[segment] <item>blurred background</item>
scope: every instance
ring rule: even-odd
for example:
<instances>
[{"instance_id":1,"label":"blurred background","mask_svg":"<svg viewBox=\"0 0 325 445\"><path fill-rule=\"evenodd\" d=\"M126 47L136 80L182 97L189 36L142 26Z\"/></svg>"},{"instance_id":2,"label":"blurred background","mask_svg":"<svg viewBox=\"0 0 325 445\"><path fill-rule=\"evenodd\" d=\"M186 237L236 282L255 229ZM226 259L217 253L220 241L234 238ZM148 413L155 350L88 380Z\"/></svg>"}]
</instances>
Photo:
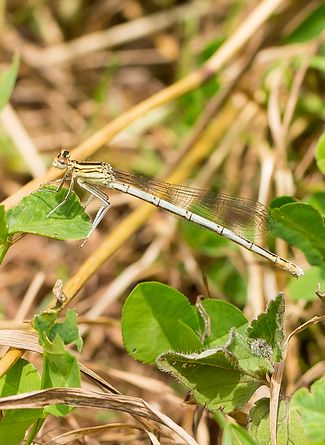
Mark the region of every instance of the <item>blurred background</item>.
<instances>
[{"instance_id":1,"label":"blurred background","mask_svg":"<svg viewBox=\"0 0 325 445\"><path fill-rule=\"evenodd\" d=\"M55 0L1 1L0 70L8 67L15 53L20 55L19 75L10 102L0 115L0 201L4 200L33 178L43 175L61 148L72 149L138 103L194 72L233 34L260 2L231 0L214 1L136 0ZM325 47L321 36L325 26L325 7L322 1L295 1L283 0L274 14L220 72L210 77L205 84L176 98L140 117L94 155L91 159L105 161L124 171L135 171L158 178L175 169L182 158L192 150L200 160L186 172L187 184L260 201L267 205L277 196L288 195L303 201L324 190L323 178L315 163L315 147L322 132L325 114L324 95ZM227 300L242 309L249 318L256 316L279 291L284 291L288 299L288 326L295 326L319 312L319 304L314 297L315 283L323 278L321 268L312 268L313 280L297 281L233 244L211 233L158 211L154 213L98 271L81 290L74 304L84 321L85 346L81 359L102 372L124 393L138 395L153 402L190 430L193 409L190 405L179 410L179 399L175 403L173 388L161 386L168 378L151 367L138 364L123 351L119 323L123 301L136 283L146 280L157 280L175 287L182 292L194 303L198 295ZM112 207L96 232L81 250L79 241L65 242L27 235L11 248L0 271L1 314L3 321L28 319L49 301L52 288L57 278L67 281L103 240L105 236L141 203L129 196L112 192L110 196ZM320 360L325 345L318 326L294 340L286 377L288 388L293 389L303 374ZM304 254L271 237L260 242L303 267L308 267ZM86 410L78 410L77 414L58 420L63 431L90 421ZM87 211L94 217L99 204L94 201ZM104 420L119 419L126 415L111 413ZM139 376L154 378L151 388ZM99 423L106 414L100 413L93 421ZM82 200L88 199L77 190ZM178 387L178 396L185 396Z\"/></svg>"}]
</instances>

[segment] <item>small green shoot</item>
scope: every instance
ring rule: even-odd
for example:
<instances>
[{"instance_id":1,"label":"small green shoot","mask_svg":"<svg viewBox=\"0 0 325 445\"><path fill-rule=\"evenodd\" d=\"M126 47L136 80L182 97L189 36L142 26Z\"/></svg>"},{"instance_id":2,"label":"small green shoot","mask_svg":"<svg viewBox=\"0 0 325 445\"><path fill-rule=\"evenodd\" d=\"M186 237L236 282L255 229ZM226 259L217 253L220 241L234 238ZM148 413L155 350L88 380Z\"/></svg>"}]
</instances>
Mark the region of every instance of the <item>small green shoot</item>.
<instances>
[{"instance_id":1,"label":"small green shoot","mask_svg":"<svg viewBox=\"0 0 325 445\"><path fill-rule=\"evenodd\" d=\"M57 323L58 310L50 310L39 315L35 316L33 324L39 335L39 342L43 349L43 369L41 378L35 367L21 358L0 380L0 397L4 397L47 388L58 387L80 387L81 381L78 361L73 354L66 350L66 345L74 344L80 352L82 345L82 340L78 333L76 312L68 309L65 320L61 323ZM25 443L31 444L44 422L48 414L59 416L67 415L73 408L63 405L51 405L43 409L18 409L5 411L0 422L0 445L19 445L25 436L28 429L30 430Z\"/></svg>"},{"instance_id":2,"label":"small green shoot","mask_svg":"<svg viewBox=\"0 0 325 445\"><path fill-rule=\"evenodd\" d=\"M42 389L56 387L80 387L80 372L78 362L74 355L70 352L66 350L65 345L74 344L80 352L82 345L82 340L78 333L77 322L77 317L74 310L68 310L64 321L61 324L56 321L57 315L56 311L43 312L42 314L35 316L33 324L39 335L39 341L43 349L43 364ZM48 406L45 411L58 416L64 416L70 412L71 408L62 405Z\"/></svg>"}]
</instances>

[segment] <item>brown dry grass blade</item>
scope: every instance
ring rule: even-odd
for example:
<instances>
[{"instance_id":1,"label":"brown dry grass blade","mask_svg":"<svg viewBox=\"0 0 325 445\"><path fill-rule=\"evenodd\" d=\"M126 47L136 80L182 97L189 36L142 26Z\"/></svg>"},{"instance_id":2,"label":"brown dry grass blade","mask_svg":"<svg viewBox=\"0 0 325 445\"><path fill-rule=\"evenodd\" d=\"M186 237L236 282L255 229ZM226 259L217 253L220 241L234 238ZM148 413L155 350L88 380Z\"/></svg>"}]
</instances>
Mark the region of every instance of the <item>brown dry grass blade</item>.
<instances>
[{"instance_id":1,"label":"brown dry grass blade","mask_svg":"<svg viewBox=\"0 0 325 445\"><path fill-rule=\"evenodd\" d=\"M101 426L82 428L73 430L55 437L48 441L43 444L46 445L63 445L68 443L74 441L84 438L89 435L101 433L113 430L114 429L124 430L124 440L130 441L130 436L126 433L130 430L137 430L141 432L146 432L145 428L135 425L131 424L115 423L109 423L111 424L99 425ZM119 437L119 441L123 440L122 437Z\"/></svg>"},{"instance_id":2,"label":"brown dry grass blade","mask_svg":"<svg viewBox=\"0 0 325 445\"><path fill-rule=\"evenodd\" d=\"M159 417L151 411L142 399L134 397L121 395L115 395L78 388L53 388L37 391L33 391L12 396L6 397L0 399L0 410L28 408L43 408L50 405L63 404L78 408L82 408L111 409L128 413L134 416L140 416L156 422L163 423Z\"/></svg>"},{"instance_id":3,"label":"brown dry grass blade","mask_svg":"<svg viewBox=\"0 0 325 445\"><path fill-rule=\"evenodd\" d=\"M196 441L190 436L185 431L169 418L155 409L151 409L149 405L140 398L121 395L103 393L77 388L53 388L25 393L8 397L0 398L0 410L15 409L24 409L43 408L50 405L63 404L78 408L85 408L108 409L125 412L133 416L139 417L156 422L165 426L174 431L177 435L181 437L190 445L198 445Z\"/></svg>"}]
</instances>

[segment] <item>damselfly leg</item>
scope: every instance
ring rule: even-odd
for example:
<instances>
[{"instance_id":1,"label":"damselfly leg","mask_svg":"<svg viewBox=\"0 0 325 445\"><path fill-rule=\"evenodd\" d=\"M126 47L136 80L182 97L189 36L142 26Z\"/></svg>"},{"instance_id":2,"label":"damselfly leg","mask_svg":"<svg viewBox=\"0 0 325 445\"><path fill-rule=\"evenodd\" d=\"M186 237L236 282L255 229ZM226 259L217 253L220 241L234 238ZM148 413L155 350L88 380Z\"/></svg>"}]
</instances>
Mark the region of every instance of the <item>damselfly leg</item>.
<instances>
[{"instance_id":1,"label":"damselfly leg","mask_svg":"<svg viewBox=\"0 0 325 445\"><path fill-rule=\"evenodd\" d=\"M56 213L58 209L64 205L68 200L72 192L74 184L74 178L75 177L71 176L70 181L70 183L68 191L65 197L62 202L61 202L48 213L47 218ZM63 184L66 179L66 175L64 175L63 179L59 185L56 191L57 192L61 189Z\"/></svg>"},{"instance_id":2,"label":"damselfly leg","mask_svg":"<svg viewBox=\"0 0 325 445\"><path fill-rule=\"evenodd\" d=\"M93 233L102 220L105 216L111 205L108 196L97 187L92 185L81 179L77 177L76 181L79 186L85 190L90 194L84 206L85 210L95 196L102 204L97 213L93 221L92 226L87 236L83 242L80 247L82 247ZM47 217L51 216L61 207L67 202L72 192L75 180L75 178L71 177L68 191L64 199L53 209L48 213ZM59 191L62 186L63 182L62 180L61 183L55 192Z\"/></svg>"},{"instance_id":3,"label":"damselfly leg","mask_svg":"<svg viewBox=\"0 0 325 445\"><path fill-rule=\"evenodd\" d=\"M69 180L71 177L69 173L70 172L66 172L64 176L62 178L45 183L40 184L40 188L47 188L45 189L49 192L56 193L60 191L65 181ZM58 185L55 189L51 189L47 187L51 185L55 185L58 184Z\"/></svg>"},{"instance_id":4,"label":"damselfly leg","mask_svg":"<svg viewBox=\"0 0 325 445\"><path fill-rule=\"evenodd\" d=\"M83 242L80 247L82 247L93 233L102 220L105 216L109 209L111 204L110 205L109 197L97 187L82 180L82 179L78 178L77 181L78 185L85 190L91 194L86 204L87 206L93 197L96 197L102 204L97 213L93 221L92 226L87 236Z\"/></svg>"}]
</instances>

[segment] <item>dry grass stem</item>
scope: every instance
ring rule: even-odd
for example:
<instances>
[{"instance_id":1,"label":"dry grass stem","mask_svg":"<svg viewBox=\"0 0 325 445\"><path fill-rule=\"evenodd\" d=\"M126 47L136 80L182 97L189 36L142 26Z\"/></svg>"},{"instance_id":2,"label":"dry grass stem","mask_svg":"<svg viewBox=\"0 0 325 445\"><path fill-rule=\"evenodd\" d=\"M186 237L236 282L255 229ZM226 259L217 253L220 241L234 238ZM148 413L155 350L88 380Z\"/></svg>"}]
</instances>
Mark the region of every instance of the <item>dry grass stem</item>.
<instances>
[{"instance_id":1,"label":"dry grass stem","mask_svg":"<svg viewBox=\"0 0 325 445\"><path fill-rule=\"evenodd\" d=\"M81 428L67 432L68 433L61 434L44 443L43 445L63 445L67 443L85 438L94 434L99 433L110 431L116 429L123 431L125 435L124 439L128 440L128 430L136 430L144 432L145 431L144 427L136 425L124 423L110 423L94 427ZM112 436L108 436L107 439L112 440Z\"/></svg>"},{"instance_id":2,"label":"dry grass stem","mask_svg":"<svg viewBox=\"0 0 325 445\"><path fill-rule=\"evenodd\" d=\"M79 388L52 388L43 390L29 392L22 394L1 398L0 405L0 409L38 408L42 408L51 405L60 404L64 404L78 408L82 408L110 409L116 411L121 411L137 417L143 418L147 421L153 421L165 426L175 433L190 445L198 445L194 439L179 426L168 417L149 405L140 398L115 394L110 394L87 390Z\"/></svg>"},{"instance_id":3,"label":"dry grass stem","mask_svg":"<svg viewBox=\"0 0 325 445\"><path fill-rule=\"evenodd\" d=\"M10 104L7 104L1 112L0 115L0 122L14 143L24 162L30 171L33 177L38 177L44 175L46 171L46 168L33 142L15 111Z\"/></svg>"},{"instance_id":4,"label":"dry grass stem","mask_svg":"<svg viewBox=\"0 0 325 445\"><path fill-rule=\"evenodd\" d=\"M27 316L28 312L32 306L33 303L39 291L45 280L45 274L42 272L38 272L34 277L29 286L27 291L17 312L15 316L15 322L23 321Z\"/></svg>"},{"instance_id":5,"label":"dry grass stem","mask_svg":"<svg viewBox=\"0 0 325 445\"><path fill-rule=\"evenodd\" d=\"M189 6L188 4L182 5L163 12L159 12L152 15L139 18L133 20L113 27L107 30L88 34L67 43L61 43L44 49L40 49L34 46L25 46L25 50L22 55L28 64L39 69L44 68L57 67L63 64L69 64L76 60L102 50L132 42L163 30L179 22L187 20L193 17L199 17L211 10L211 6L210 1L200 0L194 2ZM7 44L11 46L17 39L10 35L4 38L8 40ZM10 43L10 36L12 40Z\"/></svg>"}]
</instances>

